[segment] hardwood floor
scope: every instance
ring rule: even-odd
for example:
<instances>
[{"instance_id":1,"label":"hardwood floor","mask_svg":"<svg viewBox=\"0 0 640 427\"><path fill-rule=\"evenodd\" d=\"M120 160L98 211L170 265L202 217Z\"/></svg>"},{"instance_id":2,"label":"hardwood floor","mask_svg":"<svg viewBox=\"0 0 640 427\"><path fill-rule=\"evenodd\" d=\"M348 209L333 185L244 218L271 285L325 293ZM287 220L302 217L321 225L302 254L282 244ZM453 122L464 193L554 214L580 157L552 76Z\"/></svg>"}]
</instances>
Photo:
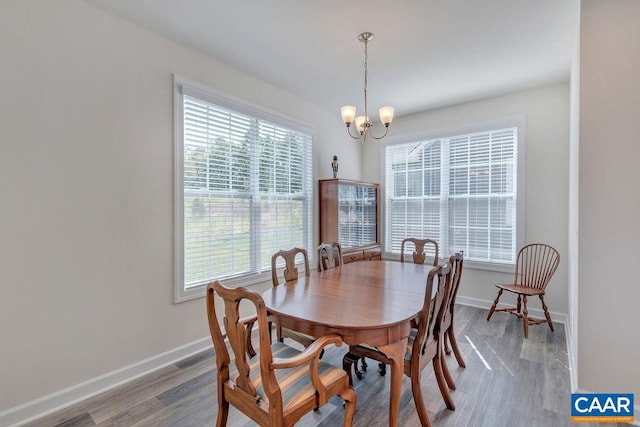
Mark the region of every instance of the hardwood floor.
<instances>
[{"instance_id":1,"label":"hardwood floor","mask_svg":"<svg viewBox=\"0 0 640 427\"><path fill-rule=\"evenodd\" d=\"M457 387L452 396L456 404L456 411L446 409L437 387L431 365L425 368L422 379L423 391L431 420L435 427L456 426L528 426L571 426L570 415L570 380L564 326L558 323L553 333L545 324L530 328L528 341L524 339L521 322L515 317L501 313L494 315L490 322L486 321L487 310L464 306L456 306L456 335L467 364L467 369L459 368L453 355L445 357ZM212 350L198 354L27 425L40 426L214 426L216 413L214 354ZM378 376L376 363L369 363L369 371L359 380L354 377L358 406L354 426L383 426L387 424L389 393L389 377ZM317 411L304 417L298 426L341 426L343 412L341 400L335 399ZM412 397L410 380L404 376L398 425L407 426L420 426ZM327 349L323 360L340 367L347 346ZM228 426L233 427L247 427L255 424L231 406ZM592 424L603 427L606 423Z\"/></svg>"}]
</instances>

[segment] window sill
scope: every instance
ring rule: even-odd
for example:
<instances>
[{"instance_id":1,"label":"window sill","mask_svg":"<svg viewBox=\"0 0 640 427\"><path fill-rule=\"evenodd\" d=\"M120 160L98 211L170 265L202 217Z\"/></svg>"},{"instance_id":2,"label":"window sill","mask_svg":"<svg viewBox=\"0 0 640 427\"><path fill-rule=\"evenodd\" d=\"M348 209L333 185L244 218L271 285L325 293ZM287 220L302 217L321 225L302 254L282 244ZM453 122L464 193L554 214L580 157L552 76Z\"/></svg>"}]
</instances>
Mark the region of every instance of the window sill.
<instances>
[{"instance_id":1,"label":"window sill","mask_svg":"<svg viewBox=\"0 0 640 427\"><path fill-rule=\"evenodd\" d=\"M220 281L224 286L233 288L244 287L250 288L255 285L267 283L271 286L272 276L270 271L261 273L221 280ZM174 303L176 304L188 301L205 297L207 284L205 283L182 291L175 295ZM305 269L301 265L297 265L299 272L299 277L304 276ZM280 269L278 271L280 279L281 278ZM315 269L310 270L315 272Z\"/></svg>"},{"instance_id":2,"label":"window sill","mask_svg":"<svg viewBox=\"0 0 640 427\"><path fill-rule=\"evenodd\" d=\"M234 288L241 287L248 287L260 283L271 281L271 272L266 272L262 273L228 279L219 281L225 286ZM202 284L190 288L186 290L178 291L180 293L175 295L175 304L204 297L206 293L206 288L207 284Z\"/></svg>"},{"instance_id":3,"label":"window sill","mask_svg":"<svg viewBox=\"0 0 640 427\"><path fill-rule=\"evenodd\" d=\"M491 263L474 261L468 260L464 260L464 268L469 268L471 269L513 274L515 269L515 264L507 264ZM383 255L383 259L387 260L398 261L399 263L400 257L398 254L392 254L386 253ZM439 264L444 264L447 260L444 258L440 258Z\"/></svg>"}]
</instances>

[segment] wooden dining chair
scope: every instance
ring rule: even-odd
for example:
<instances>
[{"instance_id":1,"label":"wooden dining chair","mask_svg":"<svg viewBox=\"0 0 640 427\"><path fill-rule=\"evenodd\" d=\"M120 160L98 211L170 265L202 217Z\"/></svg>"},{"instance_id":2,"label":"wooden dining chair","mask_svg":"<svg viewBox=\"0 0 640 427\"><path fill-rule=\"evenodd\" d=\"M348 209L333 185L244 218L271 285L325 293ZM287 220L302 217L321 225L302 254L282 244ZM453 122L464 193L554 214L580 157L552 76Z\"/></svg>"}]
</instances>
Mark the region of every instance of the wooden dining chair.
<instances>
[{"instance_id":1,"label":"wooden dining chair","mask_svg":"<svg viewBox=\"0 0 640 427\"><path fill-rule=\"evenodd\" d=\"M449 258L449 264L452 270L451 287L444 304L443 313L440 327L444 352L440 354L444 357L444 353L451 354L452 350L459 366L465 369L466 365L464 359L458 346L457 341L455 336L454 325L455 303L462 275L464 258L462 250ZM457 389L449 370L446 362L443 358L442 363L443 371L446 382L451 390ZM449 341L451 345L451 350L449 347Z\"/></svg>"},{"instance_id":2,"label":"wooden dining chair","mask_svg":"<svg viewBox=\"0 0 640 427\"><path fill-rule=\"evenodd\" d=\"M425 246L432 246L434 255L432 263L433 267L438 265L439 257L439 251L438 244L435 240L429 239L406 238L402 241L401 246L400 261L405 263L405 246L412 246L406 244L412 244L414 248L412 256L413 262L416 264L424 264L427 258L427 251L425 250Z\"/></svg>"},{"instance_id":3,"label":"wooden dining chair","mask_svg":"<svg viewBox=\"0 0 640 427\"><path fill-rule=\"evenodd\" d=\"M305 414L327 403L330 397L340 396L345 402L344 426L351 426L357 401L356 393L349 384L348 375L343 371L319 360L321 349L330 344L341 345L343 340L337 335L322 336L302 352L279 342L271 344L267 329L267 315L264 301L259 294L243 288L227 288L217 281L207 285L207 310L209 327L215 350L217 373L217 393L218 409L216 427L226 426L230 403L261 426L291 426ZM239 308L241 300L248 300L254 304L256 310L259 334L259 356L249 360L246 355L246 322L239 317ZM214 295L220 296L224 303L223 329L218 320ZM234 355L233 364L225 342L226 338Z\"/></svg>"},{"instance_id":4,"label":"wooden dining chair","mask_svg":"<svg viewBox=\"0 0 640 427\"><path fill-rule=\"evenodd\" d=\"M552 331L555 329L543 297L549 282L559 264L560 256L557 250L551 246L541 243L532 243L521 248L518 254L513 282L509 284L495 284L500 289L487 317L488 322L495 311L505 311L523 319L524 335L528 339L528 326L547 322ZM536 319L528 317L527 300L528 296L539 296L546 319ZM496 308L500 297L505 290L518 295L516 307Z\"/></svg>"},{"instance_id":5,"label":"wooden dining chair","mask_svg":"<svg viewBox=\"0 0 640 427\"><path fill-rule=\"evenodd\" d=\"M330 243L321 243L317 249L318 261L318 271L323 271L343 265L342 251L341 246L338 242L334 242Z\"/></svg>"},{"instance_id":6,"label":"wooden dining chair","mask_svg":"<svg viewBox=\"0 0 640 427\"><path fill-rule=\"evenodd\" d=\"M403 371L405 375L411 378L412 391L415 405L422 426L431 426L421 389L421 373L427 364L432 363L438 385L443 398L448 408L454 411L455 405L449 393L448 385L443 372L441 352L441 323L446 300L450 291L452 276L452 269L450 265L433 267L428 274L423 306L420 312L417 328L411 330L405 354ZM362 357L368 357L386 364L392 363L385 354L374 348L367 346L357 345L350 347L343 360L343 366L351 378L351 370L350 361ZM437 292L432 299L434 282L437 278Z\"/></svg>"},{"instance_id":7,"label":"wooden dining chair","mask_svg":"<svg viewBox=\"0 0 640 427\"><path fill-rule=\"evenodd\" d=\"M425 247L432 246L434 255L432 263L433 267L438 265L439 257L439 249L437 241L430 239L404 238L401 244L400 261L403 262L409 262L405 258L407 248L413 247L412 260L414 264L424 264L427 258L427 252ZM363 358L352 360L354 372L359 380L362 376L362 371L366 371L368 369L368 365L366 362L366 358ZM382 376L386 375L386 363L379 363L378 371ZM359 369L358 362L361 364L362 370Z\"/></svg>"},{"instance_id":8,"label":"wooden dining chair","mask_svg":"<svg viewBox=\"0 0 640 427\"><path fill-rule=\"evenodd\" d=\"M310 277L310 270L308 254L306 250L301 248L293 248L289 250L281 250L273 255L271 260L272 286L278 286L280 282L278 278L277 264L280 257L286 262L283 271L283 276L285 283L294 280L298 279L299 272L296 266L296 256L301 255L303 259L305 271L305 276ZM290 338L306 347L310 346L313 342L315 338L295 331L284 328L276 324L276 334L278 342L284 342L284 338ZM271 325L269 329L271 332Z\"/></svg>"},{"instance_id":9,"label":"wooden dining chair","mask_svg":"<svg viewBox=\"0 0 640 427\"><path fill-rule=\"evenodd\" d=\"M280 284L277 269L278 258L282 257L285 261L285 265L283 269L283 275L285 282L291 281L297 279L299 273L296 264L296 257L300 254L303 260L305 271L305 276L310 277L310 271L308 255L307 250L300 248L293 248L289 250L280 250L272 256L271 263L272 285L276 286ZM276 326L276 334L278 342L283 342L284 338L288 337L298 342L307 348L314 340L314 338L303 334ZM252 344L252 330L257 318L247 319L246 324L246 328L247 352L251 358L256 354ZM271 337L272 331L272 322L269 320L268 325L269 336Z\"/></svg>"}]
</instances>

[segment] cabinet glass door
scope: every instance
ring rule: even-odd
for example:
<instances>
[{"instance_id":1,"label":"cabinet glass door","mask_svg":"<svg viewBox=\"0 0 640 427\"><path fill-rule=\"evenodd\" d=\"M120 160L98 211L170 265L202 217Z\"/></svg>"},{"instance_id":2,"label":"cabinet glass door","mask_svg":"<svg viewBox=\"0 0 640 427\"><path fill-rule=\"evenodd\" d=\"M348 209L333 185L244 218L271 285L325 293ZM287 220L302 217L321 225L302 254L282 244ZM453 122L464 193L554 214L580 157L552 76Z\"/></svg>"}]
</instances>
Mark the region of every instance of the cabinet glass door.
<instances>
[{"instance_id":1,"label":"cabinet glass door","mask_svg":"<svg viewBox=\"0 0 640 427\"><path fill-rule=\"evenodd\" d=\"M339 185L338 205L339 209L339 221L338 232L339 240L343 248L353 247L370 243L376 241L376 189L370 187L347 185Z\"/></svg>"}]
</instances>

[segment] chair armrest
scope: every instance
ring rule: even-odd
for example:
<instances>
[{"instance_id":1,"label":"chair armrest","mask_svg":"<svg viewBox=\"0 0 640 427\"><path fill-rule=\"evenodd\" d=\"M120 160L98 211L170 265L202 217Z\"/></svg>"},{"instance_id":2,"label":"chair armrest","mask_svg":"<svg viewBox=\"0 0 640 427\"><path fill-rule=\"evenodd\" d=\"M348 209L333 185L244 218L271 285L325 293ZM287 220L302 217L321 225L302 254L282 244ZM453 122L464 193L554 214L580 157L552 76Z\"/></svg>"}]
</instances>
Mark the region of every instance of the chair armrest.
<instances>
[{"instance_id":1,"label":"chair armrest","mask_svg":"<svg viewBox=\"0 0 640 427\"><path fill-rule=\"evenodd\" d=\"M342 338L338 335L334 334L320 337L316 339L313 343L302 352L289 358L274 358L270 368L275 369L284 369L299 366L315 358L319 360L319 356L323 348L330 344L334 344L338 347L342 345Z\"/></svg>"},{"instance_id":2,"label":"chair armrest","mask_svg":"<svg viewBox=\"0 0 640 427\"><path fill-rule=\"evenodd\" d=\"M257 322L257 315L250 315L252 316L247 316L239 319L238 322L238 323L243 324L251 324L251 325L256 322Z\"/></svg>"}]
</instances>

